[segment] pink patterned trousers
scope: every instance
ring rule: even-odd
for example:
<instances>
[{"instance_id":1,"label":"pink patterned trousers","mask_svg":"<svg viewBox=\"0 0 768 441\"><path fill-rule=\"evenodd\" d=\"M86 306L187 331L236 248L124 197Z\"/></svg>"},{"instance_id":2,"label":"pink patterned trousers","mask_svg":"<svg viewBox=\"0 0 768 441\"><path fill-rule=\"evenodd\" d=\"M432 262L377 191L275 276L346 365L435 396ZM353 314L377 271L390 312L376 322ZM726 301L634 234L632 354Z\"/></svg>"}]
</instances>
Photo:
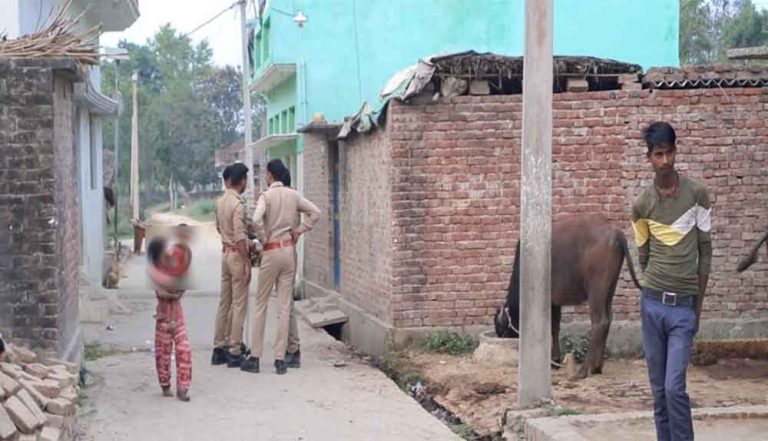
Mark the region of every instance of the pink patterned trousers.
<instances>
[{"instance_id":1,"label":"pink patterned trousers","mask_svg":"<svg viewBox=\"0 0 768 441\"><path fill-rule=\"evenodd\" d=\"M170 387L171 377L171 361L173 346L175 346L176 370L177 387L180 391L189 389L191 381L192 371L191 351L185 325L183 312L180 300L158 300L156 319L155 352L157 373L161 387Z\"/></svg>"}]
</instances>

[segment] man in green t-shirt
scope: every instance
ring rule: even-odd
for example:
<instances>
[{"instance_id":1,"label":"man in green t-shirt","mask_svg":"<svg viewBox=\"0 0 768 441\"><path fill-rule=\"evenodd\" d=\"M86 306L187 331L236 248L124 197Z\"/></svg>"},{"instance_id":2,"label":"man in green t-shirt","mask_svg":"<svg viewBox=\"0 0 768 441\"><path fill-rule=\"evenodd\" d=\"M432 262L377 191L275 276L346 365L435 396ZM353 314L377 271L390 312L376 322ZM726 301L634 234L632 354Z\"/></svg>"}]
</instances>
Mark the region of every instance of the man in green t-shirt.
<instances>
[{"instance_id":1,"label":"man in green t-shirt","mask_svg":"<svg viewBox=\"0 0 768 441\"><path fill-rule=\"evenodd\" d=\"M635 202L633 208L633 227L639 252L639 260L643 269L641 306L643 345L654 399L654 413L658 441L686 441L694 439L689 396L686 391L686 372L694 337L698 329L703 299L706 289L711 266L711 212L708 194L704 185L681 175L675 168L676 138L674 129L668 123L656 122L645 129L644 136L648 148L647 157L655 172L654 182L645 189Z\"/></svg>"}]
</instances>

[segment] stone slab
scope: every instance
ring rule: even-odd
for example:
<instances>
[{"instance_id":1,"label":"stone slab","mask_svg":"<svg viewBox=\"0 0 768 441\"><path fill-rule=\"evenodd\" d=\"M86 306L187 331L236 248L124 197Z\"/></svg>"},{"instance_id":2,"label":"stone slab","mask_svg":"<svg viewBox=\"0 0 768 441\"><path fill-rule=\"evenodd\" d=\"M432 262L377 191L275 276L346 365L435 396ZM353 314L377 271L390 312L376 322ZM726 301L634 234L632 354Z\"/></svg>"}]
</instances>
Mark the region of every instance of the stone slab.
<instances>
[{"instance_id":1,"label":"stone slab","mask_svg":"<svg viewBox=\"0 0 768 441\"><path fill-rule=\"evenodd\" d=\"M17 429L15 424L4 408L0 405L0 440L4 440L9 439L17 433Z\"/></svg>"},{"instance_id":2,"label":"stone slab","mask_svg":"<svg viewBox=\"0 0 768 441\"><path fill-rule=\"evenodd\" d=\"M79 374L79 366L73 363L53 358L49 358L45 361L52 369L56 370L62 367L67 370L71 374Z\"/></svg>"},{"instance_id":3,"label":"stone slab","mask_svg":"<svg viewBox=\"0 0 768 441\"><path fill-rule=\"evenodd\" d=\"M40 434L40 441L59 441L61 438L61 433L60 429L54 428L55 427L45 426Z\"/></svg>"},{"instance_id":4,"label":"stone slab","mask_svg":"<svg viewBox=\"0 0 768 441\"><path fill-rule=\"evenodd\" d=\"M20 380L20 383L23 389L27 391L34 400L37 405L42 409L44 409L49 401L49 398L43 395L37 388L38 383L34 382L30 382L25 380Z\"/></svg>"},{"instance_id":5,"label":"stone slab","mask_svg":"<svg viewBox=\"0 0 768 441\"><path fill-rule=\"evenodd\" d=\"M0 386L5 392L6 396L14 395L19 389L21 387L18 381L11 377L3 373L0 373Z\"/></svg>"},{"instance_id":6,"label":"stone slab","mask_svg":"<svg viewBox=\"0 0 768 441\"><path fill-rule=\"evenodd\" d=\"M17 397L13 396L2 405L18 429L21 433L29 434L34 433L39 425L39 421L29 408Z\"/></svg>"},{"instance_id":7,"label":"stone slab","mask_svg":"<svg viewBox=\"0 0 768 441\"><path fill-rule=\"evenodd\" d=\"M0 371L5 374L14 379L20 378L23 372L22 368L18 365L7 363L0 363Z\"/></svg>"},{"instance_id":8,"label":"stone slab","mask_svg":"<svg viewBox=\"0 0 768 441\"><path fill-rule=\"evenodd\" d=\"M35 363L37 360L37 355L32 351L26 348L14 345L13 344L12 349L14 353L21 363L29 364L30 363Z\"/></svg>"},{"instance_id":9,"label":"stone slab","mask_svg":"<svg viewBox=\"0 0 768 441\"><path fill-rule=\"evenodd\" d=\"M33 363L25 365L24 371L40 379L45 379L49 373L49 369L45 366L39 363Z\"/></svg>"},{"instance_id":10,"label":"stone slab","mask_svg":"<svg viewBox=\"0 0 768 441\"><path fill-rule=\"evenodd\" d=\"M20 390L16 395L29 409L38 421L38 426L41 426L47 422L47 418L41 408L37 402L27 390Z\"/></svg>"},{"instance_id":11,"label":"stone slab","mask_svg":"<svg viewBox=\"0 0 768 441\"><path fill-rule=\"evenodd\" d=\"M47 379L39 383L34 384L34 388L42 395L47 398L51 399L56 398L60 395L62 388L59 382L54 380Z\"/></svg>"},{"instance_id":12,"label":"stone slab","mask_svg":"<svg viewBox=\"0 0 768 441\"><path fill-rule=\"evenodd\" d=\"M58 398L53 400L50 400L46 408L47 412L56 415L66 416L74 413L75 407L72 402L62 398Z\"/></svg>"},{"instance_id":13,"label":"stone slab","mask_svg":"<svg viewBox=\"0 0 768 441\"><path fill-rule=\"evenodd\" d=\"M54 415L46 412L47 421L46 423L46 427L51 427L55 428L60 429L63 427L64 423L64 417L60 415Z\"/></svg>"}]
</instances>

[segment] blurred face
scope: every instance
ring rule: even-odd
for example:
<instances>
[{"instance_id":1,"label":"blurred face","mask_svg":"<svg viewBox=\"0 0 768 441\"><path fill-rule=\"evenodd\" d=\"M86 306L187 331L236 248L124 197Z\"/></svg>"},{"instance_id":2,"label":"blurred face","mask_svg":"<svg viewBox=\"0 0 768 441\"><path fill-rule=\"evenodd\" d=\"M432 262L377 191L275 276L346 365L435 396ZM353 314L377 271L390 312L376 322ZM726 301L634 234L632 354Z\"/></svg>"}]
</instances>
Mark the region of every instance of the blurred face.
<instances>
[{"instance_id":1,"label":"blurred face","mask_svg":"<svg viewBox=\"0 0 768 441\"><path fill-rule=\"evenodd\" d=\"M648 154L648 159L653 168L655 173L660 176L666 176L674 173L674 169L676 150L675 146L664 145L659 146L654 146L652 150Z\"/></svg>"},{"instance_id":2,"label":"blurred face","mask_svg":"<svg viewBox=\"0 0 768 441\"><path fill-rule=\"evenodd\" d=\"M266 175L267 183L267 184L271 186L275 181L275 179L271 172L267 172L267 177Z\"/></svg>"}]
</instances>

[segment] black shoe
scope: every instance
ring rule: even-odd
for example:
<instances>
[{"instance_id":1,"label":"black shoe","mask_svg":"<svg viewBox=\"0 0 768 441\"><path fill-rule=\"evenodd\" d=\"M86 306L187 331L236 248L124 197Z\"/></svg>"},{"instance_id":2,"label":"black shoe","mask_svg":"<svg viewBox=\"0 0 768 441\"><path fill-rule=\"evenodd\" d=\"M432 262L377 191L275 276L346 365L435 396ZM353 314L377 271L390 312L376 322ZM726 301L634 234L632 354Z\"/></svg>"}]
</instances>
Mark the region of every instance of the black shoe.
<instances>
[{"instance_id":1,"label":"black shoe","mask_svg":"<svg viewBox=\"0 0 768 441\"><path fill-rule=\"evenodd\" d=\"M220 365L227 364L228 360L228 353L226 349L221 347L216 347L213 351L211 362L212 365Z\"/></svg>"},{"instance_id":2,"label":"black shoe","mask_svg":"<svg viewBox=\"0 0 768 441\"><path fill-rule=\"evenodd\" d=\"M244 359L243 355L241 354L237 354L237 355L229 353L228 356L228 360L227 364L228 368L240 368Z\"/></svg>"},{"instance_id":3,"label":"black shoe","mask_svg":"<svg viewBox=\"0 0 768 441\"><path fill-rule=\"evenodd\" d=\"M287 369L284 361L282 360L276 360L275 363L276 373L279 375L283 375L287 373Z\"/></svg>"},{"instance_id":4,"label":"black shoe","mask_svg":"<svg viewBox=\"0 0 768 441\"><path fill-rule=\"evenodd\" d=\"M260 371L259 362L259 358L253 357L249 357L243 360L240 367L241 371L252 373L259 373Z\"/></svg>"},{"instance_id":5,"label":"black shoe","mask_svg":"<svg viewBox=\"0 0 768 441\"><path fill-rule=\"evenodd\" d=\"M300 368L301 364L300 360L301 356L300 350L295 351L297 352L291 353L286 353L285 363L288 368Z\"/></svg>"}]
</instances>

